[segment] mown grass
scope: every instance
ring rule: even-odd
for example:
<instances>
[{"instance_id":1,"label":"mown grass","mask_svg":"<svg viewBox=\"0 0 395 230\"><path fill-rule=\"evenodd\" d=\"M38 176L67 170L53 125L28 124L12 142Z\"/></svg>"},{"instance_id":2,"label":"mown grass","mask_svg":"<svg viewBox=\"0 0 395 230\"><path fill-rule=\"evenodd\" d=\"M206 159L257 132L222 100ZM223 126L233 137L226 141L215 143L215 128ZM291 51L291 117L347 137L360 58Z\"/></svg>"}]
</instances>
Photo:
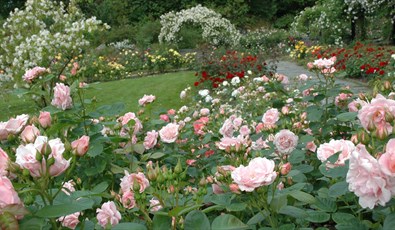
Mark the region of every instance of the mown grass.
<instances>
[{"instance_id":1,"label":"mown grass","mask_svg":"<svg viewBox=\"0 0 395 230\"><path fill-rule=\"evenodd\" d=\"M177 109L183 104L179 96L180 92L188 86L192 86L195 79L194 72L190 71L185 71L183 72L169 73L134 79L126 79L115 81L91 84L86 92L85 98L88 99L95 98L95 102L89 107L91 111L103 105L110 105L119 102L123 102L125 106L125 112L137 112L139 109L138 100L146 94L152 94L156 96L156 99L152 106L152 112L166 110L173 108ZM33 100L26 98L19 98L12 94L3 94L0 98L0 121L6 121L10 117L25 113L37 113L40 109L35 106Z\"/></svg>"}]
</instances>

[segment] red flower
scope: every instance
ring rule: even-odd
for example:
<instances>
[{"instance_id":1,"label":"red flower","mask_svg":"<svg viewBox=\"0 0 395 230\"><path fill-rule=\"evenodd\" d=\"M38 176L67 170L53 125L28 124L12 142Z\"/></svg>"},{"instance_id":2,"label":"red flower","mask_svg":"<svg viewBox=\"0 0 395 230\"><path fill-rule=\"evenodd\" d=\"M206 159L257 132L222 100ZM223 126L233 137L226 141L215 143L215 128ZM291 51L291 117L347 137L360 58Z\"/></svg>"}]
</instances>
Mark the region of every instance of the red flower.
<instances>
[{"instance_id":1,"label":"red flower","mask_svg":"<svg viewBox=\"0 0 395 230\"><path fill-rule=\"evenodd\" d=\"M194 85L195 86L197 87L199 84L199 82L195 82Z\"/></svg>"},{"instance_id":2,"label":"red flower","mask_svg":"<svg viewBox=\"0 0 395 230\"><path fill-rule=\"evenodd\" d=\"M380 70L379 73L380 75L384 75L385 73L385 71L384 70Z\"/></svg>"}]
</instances>

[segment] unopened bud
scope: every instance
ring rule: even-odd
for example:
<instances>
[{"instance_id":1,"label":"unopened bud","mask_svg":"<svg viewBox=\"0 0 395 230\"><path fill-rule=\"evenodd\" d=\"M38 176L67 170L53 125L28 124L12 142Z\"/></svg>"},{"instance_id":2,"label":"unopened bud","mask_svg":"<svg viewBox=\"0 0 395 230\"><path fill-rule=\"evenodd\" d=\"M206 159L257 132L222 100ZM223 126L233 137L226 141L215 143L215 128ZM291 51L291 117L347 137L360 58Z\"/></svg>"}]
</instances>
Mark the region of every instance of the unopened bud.
<instances>
[{"instance_id":1,"label":"unopened bud","mask_svg":"<svg viewBox=\"0 0 395 230\"><path fill-rule=\"evenodd\" d=\"M48 166L52 166L55 162L55 161L54 157L52 157L48 159L47 164Z\"/></svg>"},{"instance_id":2,"label":"unopened bud","mask_svg":"<svg viewBox=\"0 0 395 230\"><path fill-rule=\"evenodd\" d=\"M202 177L204 178L201 178L200 182L199 180L199 185L201 186L205 186L207 183L206 178Z\"/></svg>"},{"instance_id":3,"label":"unopened bud","mask_svg":"<svg viewBox=\"0 0 395 230\"><path fill-rule=\"evenodd\" d=\"M361 100L366 101L366 97L363 93L359 93L359 95L358 95Z\"/></svg>"},{"instance_id":4,"label":"unopened bud","mask_svg":"<svg viewBox=\"0 0 395 230\"><path fill-rule=\"evenodd\" d=\"M41 162L42 160L42 154L38 152L37 152L35 157L38 162Z\"/></svg>"},{"instance_id":5,"label":"unopened bud","mask_svg":"<svg viewBox=\"0 0 395 230\"><path fill-rule=\"evenodd\" d=\"M176 174L180 174L182 171L182 167L180 158L178 158L178 161L176 166L174 170L174 171Z\"/></svg>"},{"instance_id":6,"label":"unopened bud","mask_svg":"<svg viewBox=\"0 0 395 230\"><path fill-rule=\"evenodd\" d=\"M385 113L385 118L386 122L392 122L394 120L394 116L391 112L387 111Z\"/></svg>"},{"instance_id":7,"label":"unopened bud","mask_svg":"<svg viewBox=\"0 0 395 230\"><path fill-rule=\"evenodd\" d=\"M390 82L389 81L385 81L384 83L384 87L386 90L390 90L392 87Z\"/></svg>"},{"instance_id":8,"label":"unopened bud","mask_svg":"<svg viewBox=\"0 0 395 230\"><path fill-rule=\"evenodd\" d=\"M283 165L281 167L280 171L282 175L286 175L291 171L292 165L288 162Z\"/></svg>"}]
</instances>

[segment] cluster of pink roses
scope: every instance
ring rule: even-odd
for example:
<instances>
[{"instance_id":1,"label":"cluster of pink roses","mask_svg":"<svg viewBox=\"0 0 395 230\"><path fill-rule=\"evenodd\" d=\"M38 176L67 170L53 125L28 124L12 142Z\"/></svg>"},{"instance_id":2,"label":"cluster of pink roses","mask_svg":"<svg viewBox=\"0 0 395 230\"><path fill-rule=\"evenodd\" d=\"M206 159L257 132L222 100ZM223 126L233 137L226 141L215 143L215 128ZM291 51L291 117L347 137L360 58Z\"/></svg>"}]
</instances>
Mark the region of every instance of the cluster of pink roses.
<instances>
[{"instance_id":1,"label":"cluster of pink roses","mask_svg":"<svg viewBox=\"0 0 395 230\"><path fill-rule=\"evenodd\" d=\"M134 194L137 192L139 193L143 193L150 185L148 180L143 173L139 172L130 174L126 171L125 170L125 175L121 180L120 186L121 188L121 199L120 199L124 207L130 209L135 207L136 206L136 202Z\"/></svg>"},{"instance_id":2,"label":"cluster of pink roses","mask_svg":"<svg viewBox=\"0 0 395 230\"><path fill-rule=\"evenodd\" d=\"M23 129L27 123L29 116L25 114L23 114L10 119L6 122L0 122L0 140L6 140L10 134L12 135L16 135L20 133Z\"/></svg>"},{"instance_id":3,"label":"cluster of pink roses","mask_svg":"<svg viewBox=\"0 0 395 230\"><path fill-rule=\"evenodd\" d=\"M336 61L336 56L334 56L328 59L324 58L322 58L318 59L313 62L309 62L307 65L308 69L315 69L313 68L320 70L321 73L324 74L331 74L335 72L337 70L333 67Z\"/></svg>"},{"instance_id":4,"label":"cluster of pink roses","mask_svg":"<svg viewBox=\"0 0 395 230\"><path fill-rule=\"evenodd\" d=\"M49 71L47 69L43 67L38 67L38 66L31 69L27 70L23 77L23 80L29 83L32 83L33 80L47 72Z\"/></svg>"}]
</instances>

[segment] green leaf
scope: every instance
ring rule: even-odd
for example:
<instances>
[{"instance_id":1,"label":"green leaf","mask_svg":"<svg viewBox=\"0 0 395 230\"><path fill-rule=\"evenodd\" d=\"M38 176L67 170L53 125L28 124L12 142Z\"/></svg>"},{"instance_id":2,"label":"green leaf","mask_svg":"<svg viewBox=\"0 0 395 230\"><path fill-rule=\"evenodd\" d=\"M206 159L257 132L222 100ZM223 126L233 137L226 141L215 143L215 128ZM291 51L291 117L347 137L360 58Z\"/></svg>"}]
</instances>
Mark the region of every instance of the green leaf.
<instances>
[{"instance_id":1,"label":"green leaf","mask_svg":"<svg viewBox=\"0 0 395 230\"><path fill-rule=\"evenodd\" d=\"M306 220L313 223L324 223L330 220L330 214L321 211L317 211L309 210L307 211L308 217L307 216Z\"/></svg>"},{"instance_id":2,"label":"green leaf","mask_svg":"<svg viewBox=\"0 0 395 230\"><path fill-rule=\"evenodd\" d=\"M279 195L275 197L270 201L270 207L271 207L273 211L278 212L282 207L287 205L288 200L287 199L287 195Z\"/></svg>"},{"instance_id":3,"label":"green leaf","mask_svg":"<svg viewBox=\"0 0 395 230\"><path fill-rule=\"evenodd\" d=\"M35 218L29 219L25 217L24 219L20 220L19 229L39 230L45 229L44 227L46 224L46 222L44 218Z\"/></svg>"},{"instance_id":4,"label":"green leaf","mask_svg":"<svg viewBox=\"0 0 395 230\"><path fill-rule=\"evenodd\" d=\"M329 189L329 196L336 198L346 194L348 191L349 193L348 187L348 183L346 181L342 181L332 185Z\"/></svg>"},{"instance_id":5,"label":"green leaf","mask_svg":"<svg viewBox=\"0 0 395 230\"><path fill-rule=\"evenodd\" d=\"M206 215L202 212L198 210L194 210L190 212L189 212L187 216L185 218L184 226L185 230L205 230L210 229L210 222Z\"/></svg>"},{"instance_id":6,"label":"green leaf","mask_svg":"<svg viewBox=\"0 0 395 230\"><path fill-rule=\"evenodd\" d=\"M345 178L347 174L348 170L348 166L347 165L343 166L340 166L332 168L328 168L326 167L326 163L322 164L321 164L319 168L320 172L325 176L333 178Z\"/></svg>"},{"instance_id":7,"label":"green leaf","mask_svg":"<svg viewBox=\"0 0 395 230\"><path fill-rule=\"evenodd\" d=\"M36 213L36 216L40 217L49 218L53 218L63 216L65 216L73 213L82 211L87 209L91 209L94 203L94 201L90 199L85 198L81 198L70 203L55 205L51 205L45 206Z\"/></svg>"},{"instance_id":8,"label":"green leaf","mask_svg":"<svg viewBox=\"0 0 395 230\"><path fill-rule=\"evenodd\" d=\"M314 141L315 137L314 139L314 136L308 135L302 135L299 140L300 143L305 143L309 142Z\"/></svg>"},{"instance_id":9,"label":"green leaf","mask_svg":"<svg viewBox=\"0 0 395 230\"><path fill-rule=\"evenodd\" d=\"M236 230L249 229L249 226L245 224L240 220L236 217L230 214L226 214L216 217L212 223L211 228L213 230Z\"/></svg>"},{"instance_id":10,"label":"green leaf","mask_svg":"<svg viewBox=\"0 0 395 230\"><path fill-rule=\"evenodd\" d=\"M231 201L231 195L229 194L213 194L211 197L210 201L215 204L227 206L228 205L230 205Z\"/></svg>"},{"instance_id":11,"label":"green leaf","mask_svg":"<svg viewBox=\"0 0 395 230\"><path fill-rule=\"evenodd\" d=\"M268 215L269 217L269 213L265 210L262 210L262 211L256 214L252 217L250 219L247 223L249 225L254 225L258 224L264 220Z\"/></svg>"},{"instance_id":12,"label":"green leaf","mask_svg":"<svg viewBox=\"0 0 395 230\"><path fill-rule=\"evenodd\" d=\"M142 224L127 222L129 223L120 223L111 228L113 230L131 230L129 229L138 230L146 230L147 228L143 225Z\"/></svg>"},{"instance_id":13,"label":"green leaf","mask_svg":"<svg viewBox=\"0 0 395 230\"><path fill-rule=\"evenodd\" d=\"M158 159L164 156L165 154L161 152L158 152L151 154L149 158L152 159Z\"/></svg>"},{"instance_id":14,"label":"green leaf","mask_svg":"<svg viewBox=\"0 0 395 230\"><path fill-rule=\"evenodd\" d=\"M212 137L212 135L208 133L209 134L206 134L202 141L202 144L206 144L210 142Z\"/></svg>"},{"instance_id":15,"label":"green leaf","mask_svg":"<svg viewBox=\"0 0 395 230\"><path fill-rule=\"evenodd\" d=\"M348 213L337 212L332 214L332 219L335 223L339 224L348 223L352 220L357 218L353 215Z\"/></svg>"},{"instance_id":16,"label":"green leaf","mask_svg":"<svg viewBox=\"0 0 395 230\"><path fill-rule=\"evenodd\" d=\"M344 223L338 224L335 226L337 230L366 230L368 229L366 225L365 225L357 219L355 218L356 219L348 220L350 221Z\"/></svg>"},{"instance_id":17,"label":"green leaf","mask_svg":"<svg viewBox=\"0 0 395 230\"><path fill-rule=\"evenodd\" d=\"M154 215L153 222L153 230L160 230L167 229L171 229L171 221L172 221L171 217L167 216L159 215Z\"/></svg>"},{"instance_id":18,"label":"green leaf","mask_svg":"<svg viewBox=\"0 0 395 230\"><path fill-rule=\"evenodd\" d=\"M297 150L293 151L291 155L289 157L289 162L292 164L298 164L302 162L304 159L305 161L305 151L300 150Z\"/></svg>"},{"instance_id":19,"label":"green leaf","mask_svg":"<svg viewBox=\"0 0 395 230\"><path fill-rule=\"evenodd\" d=\"M107 163L105 160L102 159L100 160L95 161L95 165L93 167L85 169L85 174L88 176L93 176L99 173L103 172L106 167Z\"/></svg>"},{"instance_id":20,"label":"green leaf","mask_svg":"<svg viewBox=\"0 0 395 230\"><path fill-rule=\"evenodd\" d=\"M321 121L321 118L323 114L323 110L319 107L314 105L315 106L311 106L306 109L307 115L307 119L312 122L317 121Z\"/></svg>"},{"instance_id":21,"label":"green leaf","mask_svg":"<svg viewBox=\"0 0 395 230\"><path fill-rule=\"evenodd\" d=\"M247 205L246 203L233 203L231 204L226 206L226 209L230 212L234 211L237 212L244 211L246 209Z\"/></svg>"},{"instance_id":22,"label":"green leaf","mask_svg":"<svg viewBox=\"0 0 395 230\"><path fill-rule=\"evenodd\" d=\"M358 113L356 112L344 112L346 113L342 113L338 115L337 114L337 119L340 121L344 122L353 121L356 119Z\"/></svg>"},{"instance_id":23,"label":"green leaf","mask_svg":"<svg viewBox=\"0 0 395 230\"><path fill-rule=\"evenodd\" d=\"M279 211L279 213L290 216L296 218L305 219L308 215L305 210L292 206L283 206Z\"/></svg>"},{"instance_id":24,"label":"green leaf","mask_svg":"<svg viewBox=\"0 0 395 230\"><path fill-rule=\"evenodd\" d=\"M294 230L295 229L295 225L293 224L283 224L277 229L282 230Z\"/></svg>"},{"instance_id":25,"label":"green leaf","mask_svg":"<svg viewBox=\"0 0 395 230\"><path fill-rule=\"evenodd\" d=\"M302 191L295 191L289 194L291 196L297 200L310 204L312 204L316 202L316 199L311 195Z\"/></svg>"},{"instance_id":26,"label":"green leaf","mask_svg":"<svg viewBox=\"0 0 395 230\"><path fill-rule=\"evenodd\" d=\"M143 144L137 144L133 145L133 148L134 152L138 153L139 154L143 154L145 150L145 148Z\"/></svg>"},{"instance_id":27,"label":"green leaf","mask_svg":"<svg viewBox=\"0 0 395 230\"><path fill-rule=\"evenodd\" d=\"M328 212L336 212L337 208L335 201L334 202L332 198L320 197L316 197L316 201L314 205L314 207L315 207L323 211Z\"/></svg>"},{"instance_id":28,"label":"green leaf","mask_svg":"<svg viewBox=\"0 0 395 230\"><path fill-rule=\"evenodd\" d=\"M97 185L92 189L92 193L96 194L104 192L108 187L109 186L108 182L104 181Z\"/></svg>"},{"instance_id":29,"label":"green leaf","mask_svg":"<svg viewBox=\"0 0 395 230\"><path fill-rule=\"evenodd\" d=\"M394 229L395 223L395 213L392 213L385 218L383 226L383 230L390 230Z\"/></svg>"},{"instance_id":30,"label":"green leaf","mask_svg":"<svg viewBox=\"0 0 395 230\"><path fill-rule=\"evenodd\" d=\"M91 157L95 157L99 155L103 152L103 147L102 143L98 143L96 142L91 144L87 153L87 155Z\"/></svg>"}]
</instances>

